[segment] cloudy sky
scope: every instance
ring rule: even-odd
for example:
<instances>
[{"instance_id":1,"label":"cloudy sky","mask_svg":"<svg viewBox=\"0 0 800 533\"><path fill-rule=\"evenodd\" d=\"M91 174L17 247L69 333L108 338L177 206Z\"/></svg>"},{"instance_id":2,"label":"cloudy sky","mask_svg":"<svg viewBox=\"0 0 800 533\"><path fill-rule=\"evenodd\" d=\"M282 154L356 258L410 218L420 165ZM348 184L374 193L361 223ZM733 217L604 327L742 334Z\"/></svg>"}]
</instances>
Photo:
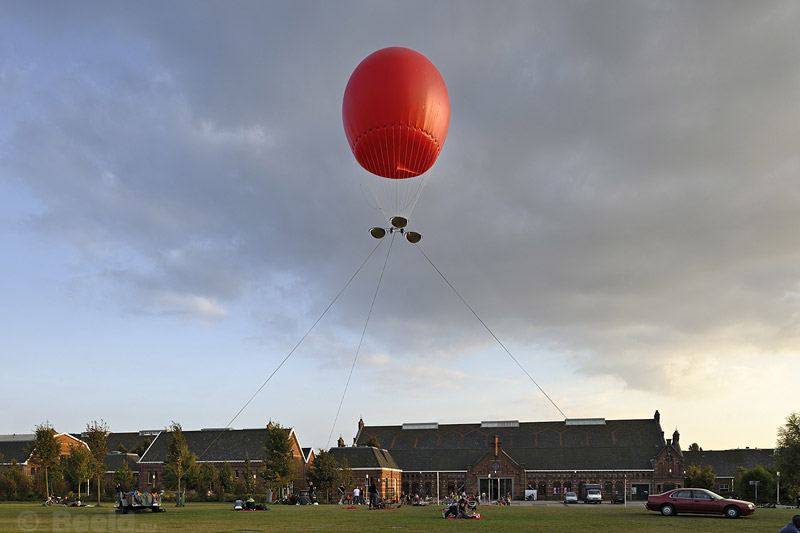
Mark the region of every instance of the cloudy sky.
<instances>
[{"instance_id":1,"label":"cloudy sky","mask_svg":"<svg viewBox=\"0 0 800 533\"><path fill-rule=\"evenodd\" d=\"M774 446L776 430L798 406L797 368L800 346L800 8L798 2L562 2L345 2L38 2L0 1L0 306L2 370L0 433L28 432L47 419L60 431L79 431L101 417L115 431L165 428L174 419L188 429L226 426L287 356L292 355L231 425L257 428L272 420L296 429L301 445L324 449L341 436L351 443L359 417L371 425L416 422L540 421L587 417L650 418L658 408L667 437L677 427L685 444L697 442L706 449ZM434 62L447 84L451 102L450 133L410 221L425 238L417 247L401 239L374 241L367 229L385 222L365 193L366 175L351 155L341 123L342 94L351 72L365 56L388 45L414 48ZM513 356L509 355L447 284L444 276ZM338 294L364 261L364 267L337 300ZM514 358L553 400L547 400Z\"/></svg>"}]
</instances>

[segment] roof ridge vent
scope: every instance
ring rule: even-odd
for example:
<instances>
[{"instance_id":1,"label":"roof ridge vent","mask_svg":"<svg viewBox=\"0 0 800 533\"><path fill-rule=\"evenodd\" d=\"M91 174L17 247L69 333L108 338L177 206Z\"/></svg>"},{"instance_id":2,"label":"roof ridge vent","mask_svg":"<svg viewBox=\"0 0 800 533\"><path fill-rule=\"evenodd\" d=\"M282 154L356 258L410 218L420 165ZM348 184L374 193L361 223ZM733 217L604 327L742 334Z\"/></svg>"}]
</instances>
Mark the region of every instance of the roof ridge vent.
<instances>
[{"instance_id":1,"label":"roof ridge vent","mask_svg":"<svg viewBox=\"0 0 800 533\"><path fill-rule=\"evenodd\" d=\"M432 429L437 430L439 426L438 422L431 422L427 423L403 423L402 430L421 430Z\"/></svg>"},{"instance_id":2,"label":"roof ridge vent","mask_svg":"<svg viewBox=\"0 0 800 533\"><path fill-rule=\"evenodd\" d=\"M503 427L512 428L519 428L519 420L506 420L504 421L481 421L481 428L505 428Z\"/></svg>"},{"instance_id":3,"label":"roof ridge vent","mask_svg":"<svg viewBox=\"0 0 800 533\"><path fill-rule=\"evenodd\" d=\"M570 426L593 425L606 425L606 421L605 418L575 418L571 419L565 419L565 425Z\"/></svg>"}]
</instances>

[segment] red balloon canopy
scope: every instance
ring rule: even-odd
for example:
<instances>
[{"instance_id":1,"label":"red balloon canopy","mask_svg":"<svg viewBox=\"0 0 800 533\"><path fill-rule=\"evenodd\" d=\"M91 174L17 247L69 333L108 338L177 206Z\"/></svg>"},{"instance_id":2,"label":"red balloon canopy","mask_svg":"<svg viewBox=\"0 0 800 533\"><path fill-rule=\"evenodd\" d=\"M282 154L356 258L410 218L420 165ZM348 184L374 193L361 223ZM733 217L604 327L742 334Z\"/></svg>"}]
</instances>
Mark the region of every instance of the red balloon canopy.
<instances>
[{"instance_id":1,"label":"red balloon canopy","mask_svg":"<svg viewBox=\"0 0 800 533\"><path fill-rule=\"evenodd\" d=\"M363 60L352 73L344 93L342 114L345 132L354 155L359 164L368 171L381 177L395 179L410 178L424 173L434 164L444 143L448 130L450 113L449 98L444 80L436 68L425 56L411 49L400 47L390 47L375 52Z\"/></svg>"}]
</instances>

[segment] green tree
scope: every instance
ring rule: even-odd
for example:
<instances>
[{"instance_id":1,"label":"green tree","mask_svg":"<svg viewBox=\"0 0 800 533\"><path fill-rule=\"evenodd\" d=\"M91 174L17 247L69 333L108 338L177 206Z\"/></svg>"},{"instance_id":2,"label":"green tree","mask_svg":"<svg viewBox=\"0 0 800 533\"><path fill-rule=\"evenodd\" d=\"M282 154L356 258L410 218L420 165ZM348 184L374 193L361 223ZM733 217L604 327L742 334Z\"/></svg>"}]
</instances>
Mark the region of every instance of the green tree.
<instances>
[{"instance_id":1,"label":"green tree","mask_svg":"<svg viewBox=\"0 0 800 533\"><path fill-rule=\"evenodd\" d=\"M80 499L82 483L87 481L92 473L92 455L85 445L70 445L71 452L65 463L64 474L67 479L73 486L77 485L78 491L78 498ZM88 485L87 487L87 496L88 494Z\"/></svg>"},{"instance_id":2,"label":"green tree","mask_svg":"<svg viewBox=\"0 0 800 533\"><path fill-rule=\"evenodd\" d=\"M756 503L761 502L774 501L774 497L776 493L776 485L774 476L767 469L762 466L747 470L740 468L734 480L738 496L743 499L752 501ZM749 484L751 481L758 482L758 488L754 485Z\"/></svg>"},{"instance_id":3,"label":"green tree","mask_svg":"<svg viewBox=\"0 0 800 533\"><path fill-rule=\"evenodd\" d=\"M107 453L107 444L108 426L101 418L101 422L93 421L86 426L86 436L84 440L89 447L92 456L91 469L96 481L97 493L97 506L100 507L100 498L102 481L106 471L105 460Z\"/></svg>"},{"instance_id":4,"label":"green tree","mask_svg":"<svg viewBox=\"0 0 800 533\"><path fill-rule=\"evenodd\" d=\"M693 443L689 446L688 451L702 451L702 449L696 442L694 443Z\"/></svg>"},{"instance_id":5,"label":"green tree","mask_svg":"<svg viewBox=\"0 0 800 533\"><path fill-rule=\"evenodd\" d=\"M30 479L27 475L23 473L21 466L13 459L9 468L0 469L0 499L9 501L18 500L25 500L29 498L31 494L32 486Z\"/></svg>"},{"instance_id":6,"label":"green tree","mask_svg":"<svg viewBox=\"0 0 800 533\"><path fill-rule=\"evenodd\" d=\"M776 452L777 457L776 466L780 474L782 488L781 492L794 495L800 494L800 412L792 412L786 419L786 424L778 429Z\"/></svg>"},{"instance_id":7,"label":"green tree","mask_svg":"<svg viewBox=\"0 0 800 533\"><path fill-rule=\"evenodd\" d=\"M369 446L377 448L380 448L380 445L376 437L373 435L362 445L365 446Z\"/></svg>"},{"instance_id":8,"label":"green tree","mask_svg":"<svg viewBox=\"0 0 800 533\"><path fill-rule=\"evenodd\" d=\"M320 491L326 491L326 500L330 501L330 490L336 487L340 480L340 467L334 456L326 451L320 449L314 460L313 464L307 473L308 480L316 486Z\"/></svg>"},{"instance_id":9,"label":"green tree","mask_svg":"<svg viewBox=\"0 0 800 533\"><path fill-rule=\"evenodd\" d=\"M204 462L199 466L198 479L198 488L205 494L215 489L215 484L218 478L216 470L212 464L208 462Z\"/></svg>"},{"instance_id":10,"label":"green tree","mask_svg":"<svg viewBox=\"0 0 800 533\"><path fill-rule=\"evenodd\" d=\"M288 486L294 480L297 470L297 466L292 453L291 432L289 428L283 428L278 423L270 428L264 449L265 457L261 474L268 487L280 494L282 489Z\"/></svg>"},{"instance_id":11,"label":"green tree","mask_svg":"<svg viewBox=\"0 0 800 533\"><path fill-rule=\"evenodd\" d=\"M113 482L121 486L123 492L129 491L134 488L135 480L135 476L129 465L127 460L124 457L119 466L113 474Z\"/></svg>"},{"instance_id":12,"label":"green tree","mask_svg":"<svg viewBox=\"0 0 800 533\"><path fill-rule=\"evenodd\" d=\"M60 447L55 438L56 433L53 427L47 421L36 426L34 431L35 435L32 450L31 462L39 468L44 469L46 498L50 496L49 470L58 466L60 458Z\"/></svg>"},{"instance_id":13,"label":"green tree","mask_svg":"<svg viewBox=\"0 0 800 533\"><path fill-rule=\"evenodd\" d=\"M235 486L235 478L233 470L230 464L224 460L222 468L219 474L219 482L221 489L221 493L228 493L232 492Z\"/></svg>"},{"instance_id":14,"label":"green tree","mask_svg":"<svg viewBox=\"0 0 800 533\"><path fill-rule=\"evenodd\" d=\"M685 487L694 487L708 489L712 489L716 476L713 472L711 465L691 465L686 469L685 476Z\"/></svg>"},{"instance_id":15,"label":"green tree","mask_svg":"<svg viewBox=\"0 0 800 533\"><path fill-rule=\"evenodd\" d=\"M339 467L339 478L338 483L344 486L347 491L350 491L355 485L352 471L346 458L342 458Z\"/></svg>"},{"instance_id":16,"label":"green tree","mask_svg":"<svg viewBox=\"0 0 800 533\"><path fill-rule=\"evenodd\" d=\"M192 471L196 469L195 463L197 458L195 454L189 451L188 445L182 432L181 425L173 421L168 430L171 434L171 438L163 466L164 478L168 487L177 487L177 492L181 493L181 481L188 473L191 478Z\"/></svg>"},{"instance_id":17,"label":"green tree","mask_svg":"<svg viewBox=\"0 0 800 533\"><path fill-rule=\"evenodd\" d=\"M252 470L251 469L251 464L248 451L246 452L244 464L245 467L244 472L244 478L245 492L249 495L253 495L255 488L255 482Z\"/></svg>"}]
</instances>

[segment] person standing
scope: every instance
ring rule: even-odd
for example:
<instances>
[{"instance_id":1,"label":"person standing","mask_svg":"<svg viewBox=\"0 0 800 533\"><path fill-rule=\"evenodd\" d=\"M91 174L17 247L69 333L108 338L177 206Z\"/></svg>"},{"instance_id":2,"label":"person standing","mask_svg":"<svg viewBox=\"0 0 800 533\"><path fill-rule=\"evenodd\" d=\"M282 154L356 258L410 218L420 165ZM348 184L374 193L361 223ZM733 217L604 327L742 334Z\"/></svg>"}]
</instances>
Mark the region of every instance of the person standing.
<instances>
[{"instance_id":1,"label":"person standing","mask_svg":"<svg viewBox=\"0 0 800 533\"><path fill-rule=\"evenodd\" d=\"M378 495L376 485L373 479L369 487L369 506L370 510L377 508L378 502Z\"/></svg>"},{"instance_id":2,"label":"person standing","mask_svg":"<svg viewBox=\"0 0 800 533\"><path fill-rule=\"evenodd\" d=\"M358 486L356 486L353 490L353 504L356 505L360 505L360 490Z\"/></svg>"}]
</instances>

